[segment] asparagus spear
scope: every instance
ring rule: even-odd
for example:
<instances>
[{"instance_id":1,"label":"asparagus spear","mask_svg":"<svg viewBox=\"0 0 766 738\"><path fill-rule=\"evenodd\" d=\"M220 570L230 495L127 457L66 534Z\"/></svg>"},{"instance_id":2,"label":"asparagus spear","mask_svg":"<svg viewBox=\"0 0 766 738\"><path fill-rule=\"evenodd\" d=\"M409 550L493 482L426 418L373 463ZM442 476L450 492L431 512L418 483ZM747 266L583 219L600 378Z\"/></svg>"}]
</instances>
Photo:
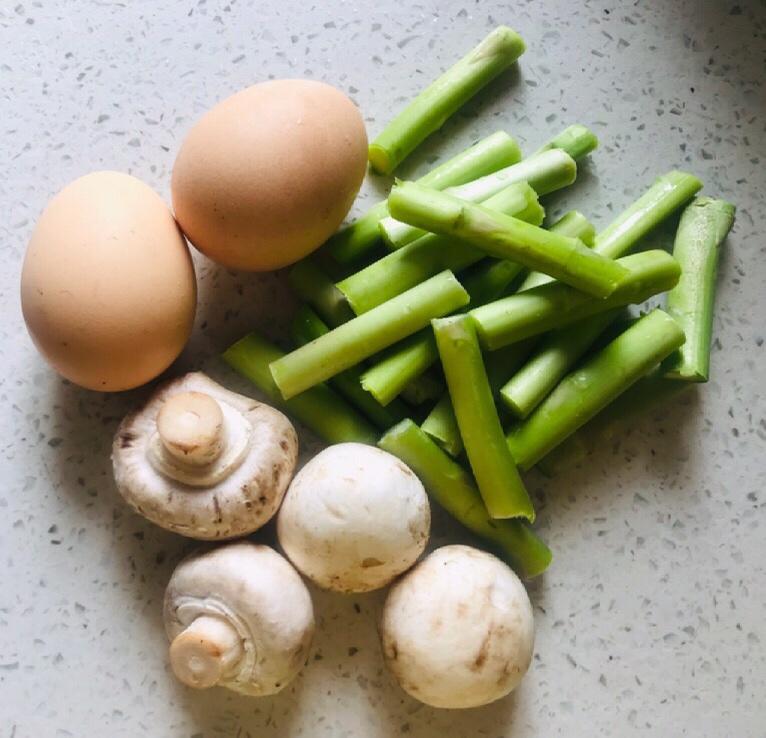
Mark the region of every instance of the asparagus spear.
<instances>
[{"instance_id":1,"label":"asparagus spear","mask_svg":"<svg viewBox=\"0 0 766 738\"><path fill-rule=\"evenodd\" d=\"M482 42L417 96L401 113L394 118L370 145L368 157L373 169L379 173L389 174L427 137L442 126L448 118L489 82L512 65L525 49L524 41L516 32L505 26L499 26L486 37Z\"/></svg>"},{"instance_id":2,"label":"asparagus spear","mask_svg":"<svg viewBox=\"0 0 766 738\"><path fill-rule=\"evenodd\" d=\"M519 474L504 437L471 318L467 314L432 321L437 345L459 429L481 495L491 518L523 517L533 522L535 515L533 506Z\"/></svg>"},{"instance_id":3,"label":"asparagus spear","mask_svg":"<svg viewBox=\"0 0 766 738\"><path fill-rule=\"evenodd\" d=\"M353 367L333 377L330 381L330 385L360 411L380 430L386 430L409 414L404 403L393 401L386 407L381 406L370 394L363 389L360 383L361 371L360 367ZM313 310L305 305L301 305L296 313L291 326L293 340L296 346L301 346L329 332L329 328Z\"/></svg>"},{"instance_id":4,"label":"asparagus spear","mask_svg":"<svg viewBox=\"0 0 766 738\"><path fill-rule=\"evenodd\" d=\"M455 458L463 451L463 445L449 394L445 393L436 404L420 426L431 437L448 453ZM537 339L529 339L487 354L485 358L488 379L494 397L507 379L521 366L534 347Z\"/></svg>"},{"instance_id":5,"label":"asparagus spear","mask_svg":"<svg viewBox=\"0 0 766 738\"><path fill-rule=\"evenodd\" d=\"M679 171L671 171L657 179L648 190L605 229L596 236L594 251L607 257L615 259L627 253L642 238L679 208L691 200L696 193L702 187L702 183L695 176Z\"/></svg>"},{"instance_id":6,"label":"asparagus spear","mask_svg":"<svg viewBox=\"0 0 766 738\"><path fill-rule=\"evenodd\" d=\"M433 499L458 521L478 536L493 544L521 577L530 578L542 573L548 566L552 558L550 550L537 536L526 522L519 520L493 520L488 515L479 493L470 476L463 468L450 458L416 425L410 420L404 420L385 434L379 441L379 447L398 457L417 474Z\"/></svg>"},{"instance_id":7,"label":"asparagus spear","mask_svg":"<svg viewBox=\"0 0 766 738\"><path fill-rule=\"evenodd\" d=\"M642 378L619 397L537 462L536 468L548 476L553 476L566 471L584 462L586 458L598 449L610 447L620 429L624 429L629 422L641 414L664 405L673 398L693 387L692 383L679 382L664 377L662 368L658 365L649 374Z\"/></svg>"},{"instance_id":8,"label":"asparagus spear","mask_svg":"<svg viewBox=\"0 0 766 738\"><path fill-rule=\"evenodd\" d=\"M289 413L328 443L355 442L375 444L379 435L372 425L330 388L325 385L319 385L289 400L284 400L271 375L269 364L284 355L278 348L256 334L252 332L230 347L223 355L223 359L233 368L250 381L275 404L284 407Z\"/></svg>"},{"instance_id":9,"label":"asparagus spear","mask_svg":"<svg viewBox=\"0 0 766 738\"><path fill-rule=\"evenodd\" d=\"M675 240L673 254L680 264L682 271L678 284L668 293L667 306L669 314L675 318L684 329L687 339L684 345L667 360L665 375L670 378L705 383L709 378L710 348L718 259L721 245L733 224L735 208L731 203L702 196L690 204L682 214Z\"/></svg>"},{"instance_id":10,"label":"asparagus spear","mask_svg":"<svg viewBox=\"0 0 766 738\"><path fill-rule=\"evenodd\" d=\"M550 150L493 173L460 186L447 188L446 192L467 202L482 203L513 183L526 182L540 195L545 194L572 184L576 178L577 166L574 160L565 152L560 150ZM422 228L399 221L391 214L379 222L380 234L390 248L397 249L423 236L427 232Z\"/></svg>"},{"instance_id":11,"label":"asparagus spear","mask_svg":"<svg viewBox=\"0 0 766 738\"><path fill-rule=\"evenodd\" d=\"M680 326L662 310L654 309L564 379L527 419L511 429L507 437L510 450L521 469L529 469L555 447L626 390L683 343L684 333Z\"/></svg>"},{"instance_id":12,"label":"asparagus spear","mask_svg":"<svg viewBox=\"0 0 766 738\"><path fill-rule=\"evenodd\" d=\"M592 223L580 212L576 210L572 210L566 213L548 228L548 230L579 239L589 248L593 247L595 235L595 229Z\"/></svg>"},{"instance_id":13,"label":"asparagus spear","mask_svg":"<svg viewBox=\"0 0 766 738\"><path fill-rule=\"evenodd\" d=\"M374 396L379 403L386 405L426 372L438 360L438 353L432 331L426 328L394 347L362 375L362 386ZM474 272L466 276L464 286L470 297L470 304L479 305L499 297L519 272L520 268L517 264L507 261L488 260L478 266Z\"/></svg>"},{"instance_id":14,"label":"asparagus spear","mask_svg":"<svg viewBox=\"0 0 766 738\"><path fill-rule=\"evenodd\" d=\"M598 144L598 140L595 134L583 125L577 124L573 124L538 149L536 154L552 149L560 149L567 152L573 159L578 160L597 148Z\"/></svg>"},{"instance_id":15,"label":"asparagus spear","mask_svg":"<svg viewBox=\"0 0 766 738\"><path fill-rule=\"evenodd\" d=\"M360 314L403 292L442 270L447 269L457 272L486 256L482 251L449 236L427 234L408 245L391 253L338 283L337 288L341 291L356 314ZM516 183L502 190L486 201L485 206L535 224L542 223L544 212L538 203L535 191L525 183Z\"/></svg>"},{"instance_id":16,"label":"asparagus spear","mask_svg":"<svg viewBox=\"0 0 766 738\"><path fill-rule=\"evenodd\" d=\"M518 162L521 157L519 146L513 138L503 131L498 131L483 139L432 170L416 181L420 183L438 190L467 182ZM380 238L379 221L388 215L387 201L382 201L373 206L365 214L333 235L321 250L341 264L352 263L371 251Z\"/></svg>"},{"instance_id":17,"label":"asparagus spear","mask_svg":"<svg viewBox=\"0 0 766 738\"><path fill-rule=\"evenodd\" d=\"M530 359L500 390L500 398L515 416L524 419L545 398L574 364L581 358L596 339L621 312L620 308L592 316L584 320L553 332L546 338L540 348Z\"/></svg>"},{"instance_id":18,"label":"asparagus spear","mask_svg":"<svg viewBox=\"0 0 766 738\"><path fill-rule=\"evenodd\" d=\"M295 264L288 273L288 282L297 296L313 308L323 321L334 327L353 319L354 315L344 296L316 263L310 257Z\"/></svg>"},{"instance_id":19,"label":"asparagus spear","mask_svg":"<svg viewBox=\"0 0 766 738\"><path fill-rule=\"evenodd\" d=\"M553 329L562 327L614 308L642 302L655 294L669 290L677 284L680 274L680 267L677 261L664 251L654 250L623 257L617 262L629 271L628 276L608 299L594 298L560 282L552 282L475 308L470 312L476 322L478 335L484 347L492 350Z\"/></svg>"},{"instance_id":20,"label":"asparagus spear","mask_svg":"<svg viewBox=\"0 0 766 738\"><path fill-rule=\"evenodd\" d=\"M599 297L608 297L627 274L627 270L617 263L595 253L579 240L542 229L515 218L497 213L479 205L468 203L443 192L434 191L414 183L399 183L389 195L389 210L402 220L435 232L460 238L496 257L512 259L525 266L542 271L580 290Z\"/></svg>"},{"instance_id":21,"label":"asparagus spear","mask_svg":"<svg viewBox=\"0 0 766 738\"><path fill-rule=\"evenodd\" d=\"M431 319L448 314L468 303L469 296L451 272L445 271L368 312L336 328L323 336L275 361L270 366L272 375L284 398L288 399L321 382L330 378L426 326Z\"/></svg>"},{"instance_id":22,"label":"asparagus spear","mask_svg":"<svg viewBox=\"0 0 766 738\"><path fill-rule=\"evenodd\" d=\"M672 171L658 179L643 195L623 212L603 231L596 236L592 245L594 251L609 258L616 259L626 254L643 238L676 210L690 200L703 184L695 177L680 171ZM540 272L531 272L517 290L521 292L551 281L551 277Z\"/></svg>"}]
</instances>

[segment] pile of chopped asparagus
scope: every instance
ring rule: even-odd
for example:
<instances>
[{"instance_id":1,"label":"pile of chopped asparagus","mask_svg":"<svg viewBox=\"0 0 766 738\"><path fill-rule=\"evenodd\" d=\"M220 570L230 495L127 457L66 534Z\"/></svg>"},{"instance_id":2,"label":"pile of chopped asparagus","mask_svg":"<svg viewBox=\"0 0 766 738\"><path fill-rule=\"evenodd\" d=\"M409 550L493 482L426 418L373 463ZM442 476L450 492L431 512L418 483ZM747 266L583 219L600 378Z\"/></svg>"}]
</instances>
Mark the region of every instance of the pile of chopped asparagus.
<instances>
[{"instance_id":1,"label":"pile of chopped asparagus","mask_svg":"<svg viewBox=\"0 0 766 738\"><path fill-rule=\"evenodd\" d=\"M598 233L584 214L573 210L547 227L541 198L576 181L578 162L597 148L597 137L585 126L573 124L525 159L512 136L497 131L413 182L397 182L387 198L333 236L317 254L293 266L288 279L301 303L292 326L293 351L285 354L255 333L229 347L223 358L269 397L329 443L354 441L377 445L401 458L419 475L435 501L474 533L488 541L522 576L533 577L548 568L552 553L531 527L536 513L520 472L536 466L549 475L571 468L614 432L615 422L664 400L690 383L708 381L718 251L734 221L733 204L697 195L703 184L691 174L674 170L658 178L645 193ZM519 35L502 26L416 98L370 145L370 164L387 174L477 91L516 61L525 48ZM672 255L662 250L637 251L648 233L681 211ZM667 307L630 318L625 308L667 292Z\"/></svg>"}]
</instances>

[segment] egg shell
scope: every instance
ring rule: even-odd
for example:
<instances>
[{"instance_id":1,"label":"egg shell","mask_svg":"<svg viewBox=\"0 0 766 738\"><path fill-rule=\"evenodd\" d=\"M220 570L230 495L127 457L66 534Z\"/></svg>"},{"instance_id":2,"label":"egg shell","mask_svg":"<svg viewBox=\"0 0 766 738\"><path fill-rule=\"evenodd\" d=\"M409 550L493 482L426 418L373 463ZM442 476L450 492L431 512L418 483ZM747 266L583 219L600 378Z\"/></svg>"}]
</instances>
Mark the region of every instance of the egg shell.
<instances>
[{"instance_id":1,"label":"egg shell","mask_svg":"<svg viewBox=\"0 0 766 738\"><path fill-rule=\"evenodd\" d=\"M269 271L291 264L317 248L337 229L348 212L361 185L366 170L367 140L363 119L353 102L335 87L316 81L294 79L264 82L248 88L222 101L204 115L187 134L175 162L172 179L173 206L178 221L190 241L210 258L230 268L251 271Z\"/></svg>"},{"instance_id":2,"label":"egg shell","mask_svg":"<svg viewBox=\"0 0 766 738\"><path fill-rule=\"evenodd\" d=\"M196 281L189 250L168 206L150 187L134 177L119 172L103 171L89 174L70 183L53 198L43 212L33 232L24 261L21 282L22 310L29 332L40 352L59 373L82 387L104 391L120 391L141 385L161 374L179 354L191 333L196 303Z\"/></svg>"}]
</instances>

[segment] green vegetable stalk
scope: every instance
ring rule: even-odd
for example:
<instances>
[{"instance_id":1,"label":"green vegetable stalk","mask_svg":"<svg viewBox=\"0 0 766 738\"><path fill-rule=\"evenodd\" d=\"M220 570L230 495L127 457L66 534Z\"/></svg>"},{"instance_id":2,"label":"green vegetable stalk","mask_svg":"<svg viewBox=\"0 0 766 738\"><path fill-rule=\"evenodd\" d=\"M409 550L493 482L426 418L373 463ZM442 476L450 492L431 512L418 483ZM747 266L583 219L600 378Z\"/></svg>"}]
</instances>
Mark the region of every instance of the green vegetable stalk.
<instances>
[{"instance_id":1,"label":"green vegetable stalk","mask_svg":"<svg viewBox=\"0 0 766 738\"><path fill-rule=\"evenodd\" d=\"M356 314L361 314L416 285L445 268L457 272L485 257L484 252L449 236L426 234L415 241L391 253L338 283L337 287L347 300ZM544 215L534 190L525 183L516 183L499 192L485 202L486 207L514 216L537 225L541 223Z\"/></svg>"},{"instance_id":2,"label":"green vegetable stalk","mask_svg":"<svg viewBox=\"0 0 766 738\"><path fill-rule=\"evenodd\" d=\"M667 295L667 309L670 315L676 319L685 332L687 340L679 350L669 358L665 368L665 375L670 378L696 382L706 382L709 376L710 350L719 248L726 237L734 221L735 207L731 203L706 197L700 197L690 204L682 214L675 240L673 254L681 266L681 276L678 284Z\"/></svg>"},{"instance_id":3,"label":"green vegetable stalk","mask_svg":"<svg viewBox=\"0 0 766 738\"><path fill-rule=\"evenodd\" d=\"M365 371L361 378L362 387L374 397L377 402L384 406L388 405L416 379L424 374L439 358L431 328L424 328L393 347Z\"/></svg>"},{"instance_id":4,"label":"green vegetable stalk","mask_svg":"<svg viewBox=\"0 0 766 738\"><path fill-rule=\"evenodd\" d=\"M567 213L549 227L549 230L571 237L578 238L589 248L593 247L595 236L595 228L581 212L574 210ZM533 271L528 273L516 291L520 292L545 283L553 281L553 277L538 271Z\"/></svg>"},{"instance_id":5,"label":"green vegetable stalk","mask_svg":"<svg viewBox=\"0 0 766 738\"><path fill-rule=\"evenodd\" d=\"M432 323L439 353L447 382L450 397L464 446L482 497L491 518L506 518L523 517L533 522L535 515L533 506L510 453L496 409L472 321L468 314L436 320Z\"/></svg>"},{"instance_id":6,"label":"green vegetable stalk","mask_svg":"<svg viewBox=\"0 0 766 738\"><path fill-rule=\"evenodd\" d=\"M329 384L359 410L380 430L386 430L408 415L408 410L403 403L395 401L384 407L362 388L360 381L361 373L360 367L353 367L333 377ZM291 327L292 337L296 346L301 346L329 332L329 328L313 310L305 305L301 305L295 315Z\"/></svg>"},{"instance_id":7,"label":"green vegetable stalk","mask_svg":"<svg viewBox=\"0 0 766 738\"><path fill-rule=\"evenodd\" d=\"M568 371L586 352L597 338L620 313L620 308L596 315L553 332L546 337L539 349L529 360L500 390L500 398L508 409L518 418L526 418L529 414L550 392Z\"/></svg>"},{"instance_id":8,"label":"green vegetable stalk","mask_svg":"<svg viewBox=\"0 0 766 738\"><path fill-rule=\"evenodd\" d=\"M545 144L537 150L536 154L552 149L560 149L567 152L571 157L577 160L588 154L597 148L598 144L598 140L595 134L583 125L577 124L573 124Z\"/></svg>"},{"instance_id":9,"label":"green vegetable stalk","mask_svg":"<svg viewBox=\"0 0 766 738\"><path fill-rule=\"evenodd\" d=\"M691 199L703 184L695 177L681 171L672 171L658 179L643 195L624 211L603 231L597 235L591 244L595 252L612 259L617 259L625 255L642 239L675 211ZM519 287L518 293L554 280L547 275L537 272L531 272Z\"/></svg>"},{"instance_id":10,"label":"green vegetable stalk","mask_svg":"<svg viewBox=\"0 0 766 738\"><path fill-rule=\"evenodd\" d=\"M642 318L564 379L528 418L510 430L507 437L510 450L517 464L523 469L529 469L548 453L632 385L683 343L684 333L680 326L662 310L657 309Z\"/></svg>"},{"instance_id":11,"label":"green vegetable stalk","mask_svg":"<svg viewBox=\"0 0 766 738\"><path fill-rule=\"evenodd\" d=\"M449 394L445 393L436 404L421 425L422 429L453 457L457 457L463 451L463 445ZM486 368L491 390L494 397L505 382L523 364L537 342L535 338L510 345L485 355Z\"/></svg>"},{"instance_id":12,"label":"green vegetable stalk","mask_svg":"<svg viewBox=\"0 0 766 738\"><path fill-rule=\"evenodd\" d=\"M605 229L596 236L594 251L607 257L615 259L627 253L635 244L674 212L692 199L702 186L701 181L692 175L679 171L671 171L657 179L648 190Z\"/></svg>"},{"instance_id":13,"label":"green vegetable stalk","mask_svg":"<svg viewBox=\"0 0 766 738\"><path fill-rule=\"evenodd\" d=\"M442 378L438 373L426 371L405 387L400 394L402 400L412 407L418 408L425 403L431 403L443 395L446 390L444 382Z\"/></svg>"},{"instance_id":14,"label":"green vegetable stalk","mask_svg":"<svg viewBox=\"0 0 766 738\"><path fill-rule=\"evenodd\" d=\"M328 443L357 442L375 445L379 433L369 422L326 385L319 385L303 393L285 401L273 380L269 367L270 363L285 355L278 348L256 334L252 332L230 347L223 355L223 359L234 369L250 381L276 405L280 406Z\"/></svg>"},{"instance_id":15,"label":"green vegetable stalk","mask_svg":"<svg viewBox=\"0 0 766 738\"><path fill-rule=\"evenodd\" d=\"M404 420L385 434L378 443L379 447L399 458L410 467L421 480L432 498L453 517L476 535L491 543L521 577L530 578L541 574L550 564L552 557L549 549L526 522L514 519L494 520L489 517L480 495L470 476L462 467L449 457L416 425L410 420Z\"/></svg>"},{"instance_id":16,"label":"green vegetable stalk","mask_svg":"<svg viewBox=\"0 0 766 738\"><path fill-rule=\"evenodd\" d=\"M288 399L340 373L426 326L431 319L448 314L468 303L469 296L451 272L445 271L370 311L346 323L270 364L272 375L284 398Z\"/></svg>"},{"instance_id":17,"label":"green vegetable stalk","mask_svg":"<svg viewBox=\"0 0 766 738\"><path fill-rule=\"evenodd\" d=\"M661 250L653 250L623 257L616 262L628 270L629 274L609 298L599 300L560 282L552 282L472 309L471 314L476 322L478 335L484 347L493 350L526 338L571 324L597 314L630 304L637 304L656 294L669 290L677 284L680 274L680 266L672 256Z\"/></svg>"},{"instance_id":18,"label":"green vegetable stalk","mask_svg":"<svg viewBox=\"0 0 766 738\"><path fill-rule=\"evenodd\" d=\"M498 131L483 139L432 170L416 181L437 190L452 186L459 185L511 165L519 161L521 157L519 146L513 138L503 131ZM328 240L321 251L327 254L340 264L353 263L369 253L379 241L380 233L378 225L379 221L388 215L387 201L383 201L376 204L357 220L341 229Z\"/></svg>"},{"instance_id":19,"label":"green vegetable stalk","mask_svg":"<svg viewBox=\"0 0 766 738\"><path fill-rule=\"evenodd\" d=\"M553 476L563 473L584 462L588 457L599 449L609 448L620 431L625 429L630 422L642 414L662 406L683 392L695 386L691 383L680 382L664 377L662 368L658 366L646 376L642 378L619 397L537 462L536 468L548 476Z\"/></svg>"},{"instance_id":20,"label":"green vegetable stalk","mask_svg":"<svg viewBox=\"0 0 766 738\"><path fill-rule=\"evenodd\" d=\"M424 90L398 115L394 118L370 145L368 157L373 169L379 173L390 174L423 140L442 126L447 119L489 82L511 66L525 50L525 45L521 37L513 30L505 26L500 26L490 33L480 44Z\"/></svg>"},{"instance_id":21,"label":"green vegetable stalk","mask_svg":"<svg viewBox=\"0 0 766 738\"><path fill-rule=\"evenodd\" d=\"M428 189L414 183L401 183L394 187L389 197L389 208L392 214L401 220L432 231L462 239L498 258L510 259L530 268L544 272L580 290L602 298L608 297L627 274L626 269L616 262L597 254L578 240L528 224L518 219L491 211L479 205L465 202L448 194Z\"/></svg>"},{"instance_id":22,"label":"green vegetable stalk","mask_svg":"<svg viewBox=\"0 0 766 738\"><path fill-rule=\"evenodd\" d=\"M325 323L331 326L335 327L352 319L354 315L344 296L316 263L310 257L295 264L288 273L288 281L296 296L312 307Z\"/></svg>"},{"instance_id":23,"label":"green vegetable stalk","mask_svg":"<svg viewBox=\"0 0 766 738\"><path fill-rule=\"evenodd\" d=\"M577 164L566 152L559 150L550 150L493 173L460 186L447 188L446 192L466 202L483 203L491 197L512 184L525 182L534 189L539 196L567 186L575 182L577 171ZM427 229L408 224L396 218L391 214L379 222L380 232L384 240L391 249L398 249L425 235Z\"/></svg>"},{"instance_id":24,"label":"green vegetable stalk","mask_svg":"<svg viewBox=\"0 0 766 738\"><path fill-rule=\"evenodd\" d=\"M373 395L379 403L386 405L420 378L439 359L433 332L429 329L424 329L393 348L368 369L362 376L362 386ZM509 261L489 259L478 265L474 271L462 278L464 286L469 295L471 305L479 305L499 297L510 284L522 268L518 264Z\"/></svg>"}]
</instances>

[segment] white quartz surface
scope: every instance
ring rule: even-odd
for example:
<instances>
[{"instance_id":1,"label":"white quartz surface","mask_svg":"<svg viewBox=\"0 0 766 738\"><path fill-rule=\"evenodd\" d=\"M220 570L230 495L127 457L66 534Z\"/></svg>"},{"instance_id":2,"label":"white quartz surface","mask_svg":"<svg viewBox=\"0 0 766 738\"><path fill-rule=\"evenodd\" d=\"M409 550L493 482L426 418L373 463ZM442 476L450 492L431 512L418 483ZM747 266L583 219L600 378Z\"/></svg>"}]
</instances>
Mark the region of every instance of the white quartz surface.
<instances>
[{"instance_id":1,"label":"white quartz surface","mask_svg":"<svg viewBox=\"0 0 766 738\"><path fill-rule=\"evenodd\" d=\"M607 2L384 1L210 0L20 0L0 4L0 270L2 436L0 502L0 737L135 736L190 738L293 736L548 738L552 736L700 736L756 738L766 735L766 586L764 340L766 336L766 89L766 5L760 0ZM59 379L38 357L25 333L18 304L18 277L32 225L49 197L74 177L98 168L124 169L167 194L172 161L184 132L205 109L235 90L269 77L315 77L340 86L360 105L373 136L405 101L500 22L517 28L529 44L518 71L500 79L416 153L400 172L405 176L501 127L516 135L528 151L572 121L592 126L602 141L574 187L547 202L552 215L577 206L602 227L663 171L681 166L704 178L706 193L735 200L740 209L722 258L712 379L690 397L649 415L575 473L552 480L530 474L542 533L556 553L553 567L531 587L538 630L533 670L514 695L488 707L462 712L431 710L404 695L383 669L375 631L383 595L337 596L312 590L319 625L308 666L293 684L277 697L254 700L220 690L196 693L177 684L168 671L160 613L163 588L175 563L193 544L154 527L125 508L110 479L109 445L118 420L146 391L107 396L83 391ZM202 366L234 388L248 389L216 360L217 353L253 325L279 337L293 306L279 278L228 273L199 258L200 306L195 336L173 372ZM465 540L457 526L435 514L435 542ZM364 191L371 197L387 183L373 180Z\"/></svg>"}]
</instances>

